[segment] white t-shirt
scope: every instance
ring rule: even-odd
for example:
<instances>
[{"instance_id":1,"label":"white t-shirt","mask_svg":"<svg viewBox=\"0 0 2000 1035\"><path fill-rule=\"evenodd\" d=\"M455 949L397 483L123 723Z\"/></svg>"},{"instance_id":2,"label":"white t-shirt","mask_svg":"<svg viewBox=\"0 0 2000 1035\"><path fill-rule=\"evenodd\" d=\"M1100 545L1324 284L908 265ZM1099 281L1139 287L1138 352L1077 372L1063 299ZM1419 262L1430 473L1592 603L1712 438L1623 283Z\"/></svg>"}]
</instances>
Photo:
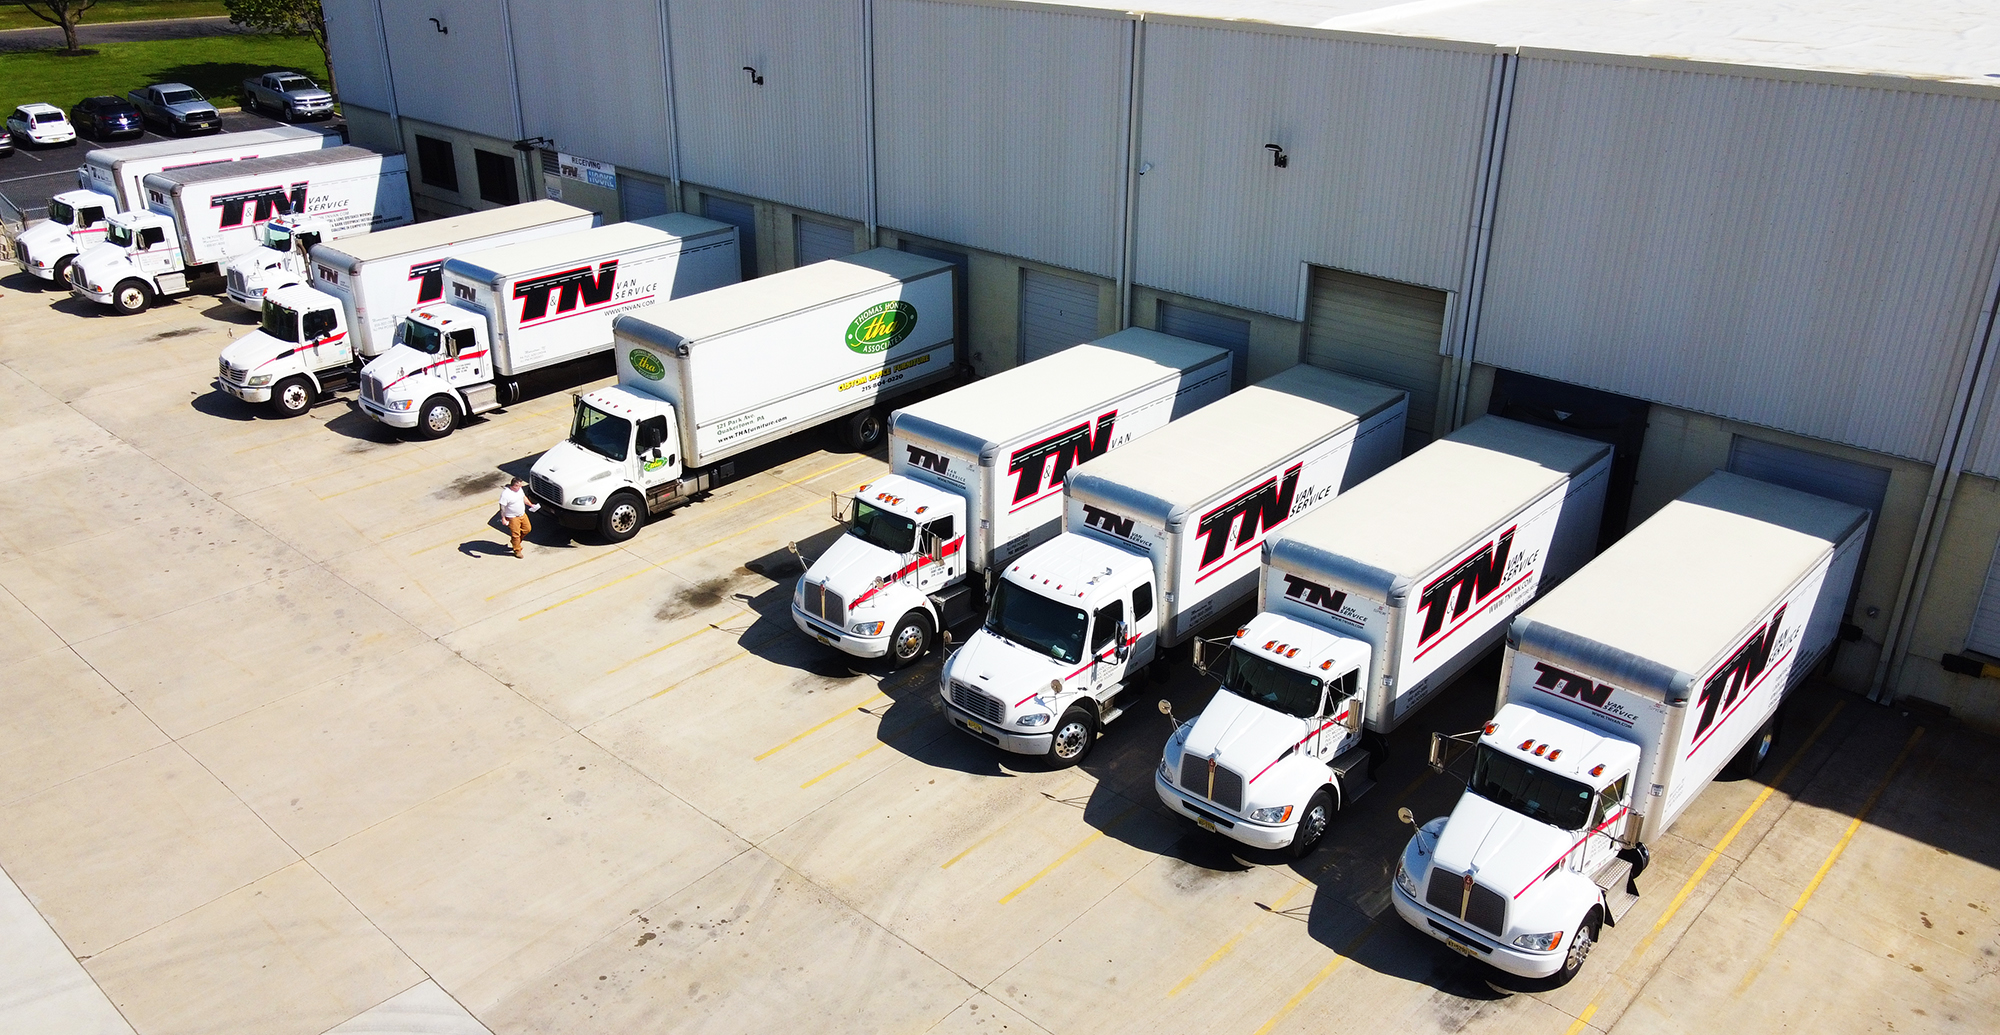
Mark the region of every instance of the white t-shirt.
<instances>
[{"instance_id":1,"label":"white t-shirt","mask_svg":"<svg viewBox=\"0 0 2000 1035\"><path fill-rule=\"evenodd\" d=\"M529 502L524 491L511 487L502 488L499 499L502 520L510 520L514 518L524 516L529 506Z\"/></svg>"}]
</instances>

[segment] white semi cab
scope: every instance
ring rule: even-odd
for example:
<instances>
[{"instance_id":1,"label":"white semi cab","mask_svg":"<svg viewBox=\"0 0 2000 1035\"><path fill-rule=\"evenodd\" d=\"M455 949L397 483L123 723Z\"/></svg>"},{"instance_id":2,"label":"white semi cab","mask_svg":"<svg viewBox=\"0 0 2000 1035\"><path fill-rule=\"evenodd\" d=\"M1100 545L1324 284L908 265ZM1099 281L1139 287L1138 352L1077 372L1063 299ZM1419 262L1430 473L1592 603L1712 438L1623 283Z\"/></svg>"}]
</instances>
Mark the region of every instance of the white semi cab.
<instances>
[{"instance_id":1,"label":"white semi cab","mask_svg":"<svg viewBox=\"0 0 2000 1035\"><path fill-rule=\"evenodd\" d=\"M49 218L24 229L12 244L12 257L25 271L44 281L66 286L68 266L82 250L103 241L111 215L143 207L142 177L174 168L325 149L342 143L337 132L282 127L273 129L223 134L208 138L150 143L89 151L78 171L79 189L54 195L49 204Z\"/></svg>"},{"instance_id":2,"label":"white semi cab","mask_svg":"<svg viewBox=\"0 0 2000 1035\"><path fill-rule=\"evenodd\" d=\"M1196 667L1223 684L1206 708L1169 738L1154 782L1157 794L1172 810L1246 845L1307 855L1335 815L1369 790L1389 733L1500 641L1510 617L1581 567L1595 550L1611 459L1609 445L1488 415L1429 445L1266 541L1260 578L1260 612L1226 641L1196 643Z\"/></svg>"},{"instance_id":3,"label":"white semi cab","mask_svg":"<svg viewBox=\"0 0 2000 1035\"><path fill-rule=\"evenodd\" d=\"M396 331L395 343L361 370L362 412L383 423L433 439L447 436L467 417L500 408L520 398L519 375L604 353L613 347L612 320L622 313L738 281L738 232L724 223L676 213L452 256L443 263L444 301L414 308Z\"/></svg>"},{"instance_id":4,"label":"white semi cab","mask_svg":"<svg viewBox=\"0 0 2000 1035\"><path fill-rule=\"evenodd\" d=\"M264 224L259 235L259 246L222 262L227 297L236 305L261 313L265 294L272 289L306 282L309 278L309 250L330 237L331 227L326 219L305 215L278 216Z\"/></svg>"},{"instance_id":5,"label":"white semi cab","mask_svg":"<svg viewBox=\"0 0 2000 1035\"><path fill-rule=\"evenodd\" d=\"M848 529L802 575L794 595L793 620L804 634L859 658L890 657L899 668L922 657L936 633L978 613L986 603L984 576L1061 530L1063 484L1070 469L1228 394L1232 364L1227 351L1132 327L1089 344L1079 345L898 410L890 415L889 474L849 495L835 495L834 511Z\"/></svg>"},{"instance_id":6,"label":"white semi cab","mask_svg":"<svg viewBox=\"0 0 2000 1035\"><path fill-rule=\"evenodd\" d=\"M611 542L626 541L650 518L737 477L735 458L747 450L812 427L843 420L849 445L865 449L880 440L883 402L956 375L954 265L895 250L876 249L665 302L620 317L614 325L619 383L578 396L570 436L542 455L531 469L530 490L565 527L594 530Z\"/></svg>"},{"instance_id":7,"label":"white semi cab","mask_svg":"<svg viewBox=\"0 0 2000 1035\"><path fill-rule=\"evenodd\" d=\"M381 154L352 146L319 151L189 167L148 175L144 181L148 209L113 216L106 241L79 255L68 271L72 292L126 314L144 310L158 297L187 293L195 277L230 257L260 247L264 223L289 215L317 220L328 238L405 225L414 219L403 154Z\"/></svg>"},{"instance_id":8,"label":"white semi cab","mask_svg":"<svg viewBox=\"0 0 2000 1035\"><path fill-rule=\"evenodd\" d=\"M1462 954L1519 977L1565 982L1583 965L1604 924L1615 924L1638 894L1636 880L1653 845L1722 770L1753 774L1774 743L1783 698L1826 655L1839 631L1868 529L1869 514L1861 508L1726 473L1716 473L1661 510L1512 622L1502 665L1499 709L1481 731L1454 738L1433 737L1433 765L1442 768L1453 741L1471 748L1470 779L1453 811L1418 828L1401 855L1391 893L1404 920Z\"/></svg>"},{"instance_id":9,"label":"white semi cab","mask_svg":"<svg viewBox=\"0 0 2000 1035\"><path fill-rule=\"evenodd\" d=\"M1189 641L1206 622L1246 599L1256 586L1259 548L1267 536L1390 465L1400 454L1408 403L1403 391L1314 367L1294 366L1070 471L1065 484L1064 532L1006 565L996 576L984 626L944 663L940 689L952 725L1006 751L1045 756L1058 765L1075 764L1089 751L1100 728L1124 712L1121 693L1170 648Z\"/></svg>"}]
</instances>

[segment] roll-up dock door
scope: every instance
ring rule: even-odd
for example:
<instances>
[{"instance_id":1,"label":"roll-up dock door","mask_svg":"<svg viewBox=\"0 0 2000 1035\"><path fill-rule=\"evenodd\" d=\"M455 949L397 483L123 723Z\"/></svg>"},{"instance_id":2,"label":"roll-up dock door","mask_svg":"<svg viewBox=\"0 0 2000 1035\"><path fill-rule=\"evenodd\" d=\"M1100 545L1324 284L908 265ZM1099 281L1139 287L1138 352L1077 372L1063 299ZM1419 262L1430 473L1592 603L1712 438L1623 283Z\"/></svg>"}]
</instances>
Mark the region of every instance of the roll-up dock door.
<instances>
[{"instance_id":1,"label":"roll-up dock door","mask_svg":"<svg viewBox=\"0 0 2000 1035\"><path fill-rule=\"evenodd\" d=\"M795 231L795 245L796 265L803 266L828 259L844 257L855 252L854 233L850 228L797 216Z\"/></svg>"},{"instance_id":2,"label":"roll-up dock door","mask_svg":"<svg viewBox=\"0 0 2000 1035\"><path fill-rule=\"evenodd\" d=\"M1406 390L1410 397L1406 431L1405 454L1427 443L1444 429L1436 411L1444 363L1440 352L1447 295L1441 291L1335 270L1313 267L1309 287L1305 357L1308 364L1342 372Z\"/></svg>"},{"instance_id":3,"label":"roll-up dock door","mask_svg":"<svg viewBox=\"0 0 2000 1035\"><path fill-rule=\"evenodd\" d=\"M1031 362L1068 348L1097 338L1099 289L1095 282L1023 268L1021 278L1020 312L1021 362Z\"/></svg>"}]
</instances>

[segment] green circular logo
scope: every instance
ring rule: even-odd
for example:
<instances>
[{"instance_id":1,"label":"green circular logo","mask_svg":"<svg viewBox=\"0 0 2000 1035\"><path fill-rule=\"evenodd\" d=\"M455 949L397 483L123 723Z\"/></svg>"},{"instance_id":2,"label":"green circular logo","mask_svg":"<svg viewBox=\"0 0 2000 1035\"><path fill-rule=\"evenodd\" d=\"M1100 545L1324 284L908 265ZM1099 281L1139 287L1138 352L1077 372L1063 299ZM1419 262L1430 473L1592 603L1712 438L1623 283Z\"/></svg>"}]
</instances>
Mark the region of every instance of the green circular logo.
<instances>
[{"instance_id":1,"label":"green circular logo","mask_svg":"<svg viewBox=\"0 0 2000 1035\"><path fill-rule=\"evenodd\" d=\"M847 329L845 339L847 347L857 353L870 354L883 352L899 344L911 334L917 324L918 314L915 307L903 301L890 301L871 306L856 317Z\"/></svg>"},{"instance_id":2,"label":"green circular logo","mask_svg":"<svg viewBox=\"0 0 2000 1035\"><path fill-rule=\"evenodd\" d=\"M628 358L635 371L648 380L658 381L663 378L665 371L664 365L659 358L647 350L635 348L629 351Z\"/></svg>"}]
</instances>

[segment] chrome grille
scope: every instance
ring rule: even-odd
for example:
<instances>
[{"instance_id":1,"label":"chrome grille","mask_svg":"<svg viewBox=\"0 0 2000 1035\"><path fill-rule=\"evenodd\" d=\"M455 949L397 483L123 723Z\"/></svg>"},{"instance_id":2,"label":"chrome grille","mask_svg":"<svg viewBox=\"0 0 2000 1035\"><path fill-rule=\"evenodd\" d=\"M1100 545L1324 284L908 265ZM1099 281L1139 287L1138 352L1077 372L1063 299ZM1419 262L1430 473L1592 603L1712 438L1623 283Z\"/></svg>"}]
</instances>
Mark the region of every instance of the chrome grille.
<instances>
[{"instance_id":1,"label":"chrome grille","mask_svg":"<svg viewBox=\"0 0 2000 1035\"><path fill-rule=\"evenodd\" d=\"M242 272L236 269L230 269L227 273L227 288L232 293L241 294L246 292L246 280Z\"/></svg>"},{"instance_id":2,"label":"chrome grille","mask_svg":"<svg viewBox=\"0 0 2000 1035\"><path fill-rule=\"evenodd\" d=\"M247 382L248 374L248 369L236 367L226 362L220 362L220 376L223 381L241 386Z\"/></svg>"},{"instance_id":3,"label":"chrome grille","mask_svg":"<svg viewBox=\"0 0 2000 1035\"><path fill-rule=\"evenodd\" d=\"M807 583L803 593L805 610L825 621L837 629L845 629L845 602L839 594L827 590L824 584Z\"/></svg>"},{"instance_id":4,"label":"chrome grille","mask_svg":"<svg viewBox=\"0 0 2000 1035\"><path fill-rule=\"evenodd\" d=\"M1432 907L1498 937L1504 928L1506 901L1502 895L1474 881L1467 894L1464 876L1439 867L1433 867L1426 891L1426 902Z\"/></svg>"},{"instance_id":5,"label":"chrome grille","mask_svg":"<svg viewBox=\"0 0 2000 1035\"><path fill-rule=\"evenodd\" d=\"M542 498L558 503L564 500L563 492L560 486L544 476L531 472L529 482L531 491Z\"/></svg>"},{"instance_id":6,"label":"chrome grille","mask_svg":"<svg viewBox=\"0 0 2000 1035\"><path fill-rule=\"evenodd\" d=\"M361 398L365 401L373 402L379 405L383 403L383 386L377 377L363 373L359 378Z\"/></svg>"},{"instance_id":7,"label":"chrome grille","mask_svg":"<svg viewBox=\"0 0 2000 1035\"><path fill-rule=\"evenodd\" d=\"M1190 753L1184 753L1181 771L1180 785L1183 789L1208 799L1233 812L1241 811L1243 782L1239 773L1220 765L1214 765L1212 794L1210 784L1210 760Z\"/></svg>"},{"instance_id":8,"label":"chrome grille","mask_svg":"<svg viewBox=\"0 0 2000 1035\"><path fill-rule=\"evenodd\" d=\"M950 684L950 695L951 703L963 710L997 724L1002 721L1003 707L1001 702L987 694L954 679Z\"/></svg>"}]
</instances>

